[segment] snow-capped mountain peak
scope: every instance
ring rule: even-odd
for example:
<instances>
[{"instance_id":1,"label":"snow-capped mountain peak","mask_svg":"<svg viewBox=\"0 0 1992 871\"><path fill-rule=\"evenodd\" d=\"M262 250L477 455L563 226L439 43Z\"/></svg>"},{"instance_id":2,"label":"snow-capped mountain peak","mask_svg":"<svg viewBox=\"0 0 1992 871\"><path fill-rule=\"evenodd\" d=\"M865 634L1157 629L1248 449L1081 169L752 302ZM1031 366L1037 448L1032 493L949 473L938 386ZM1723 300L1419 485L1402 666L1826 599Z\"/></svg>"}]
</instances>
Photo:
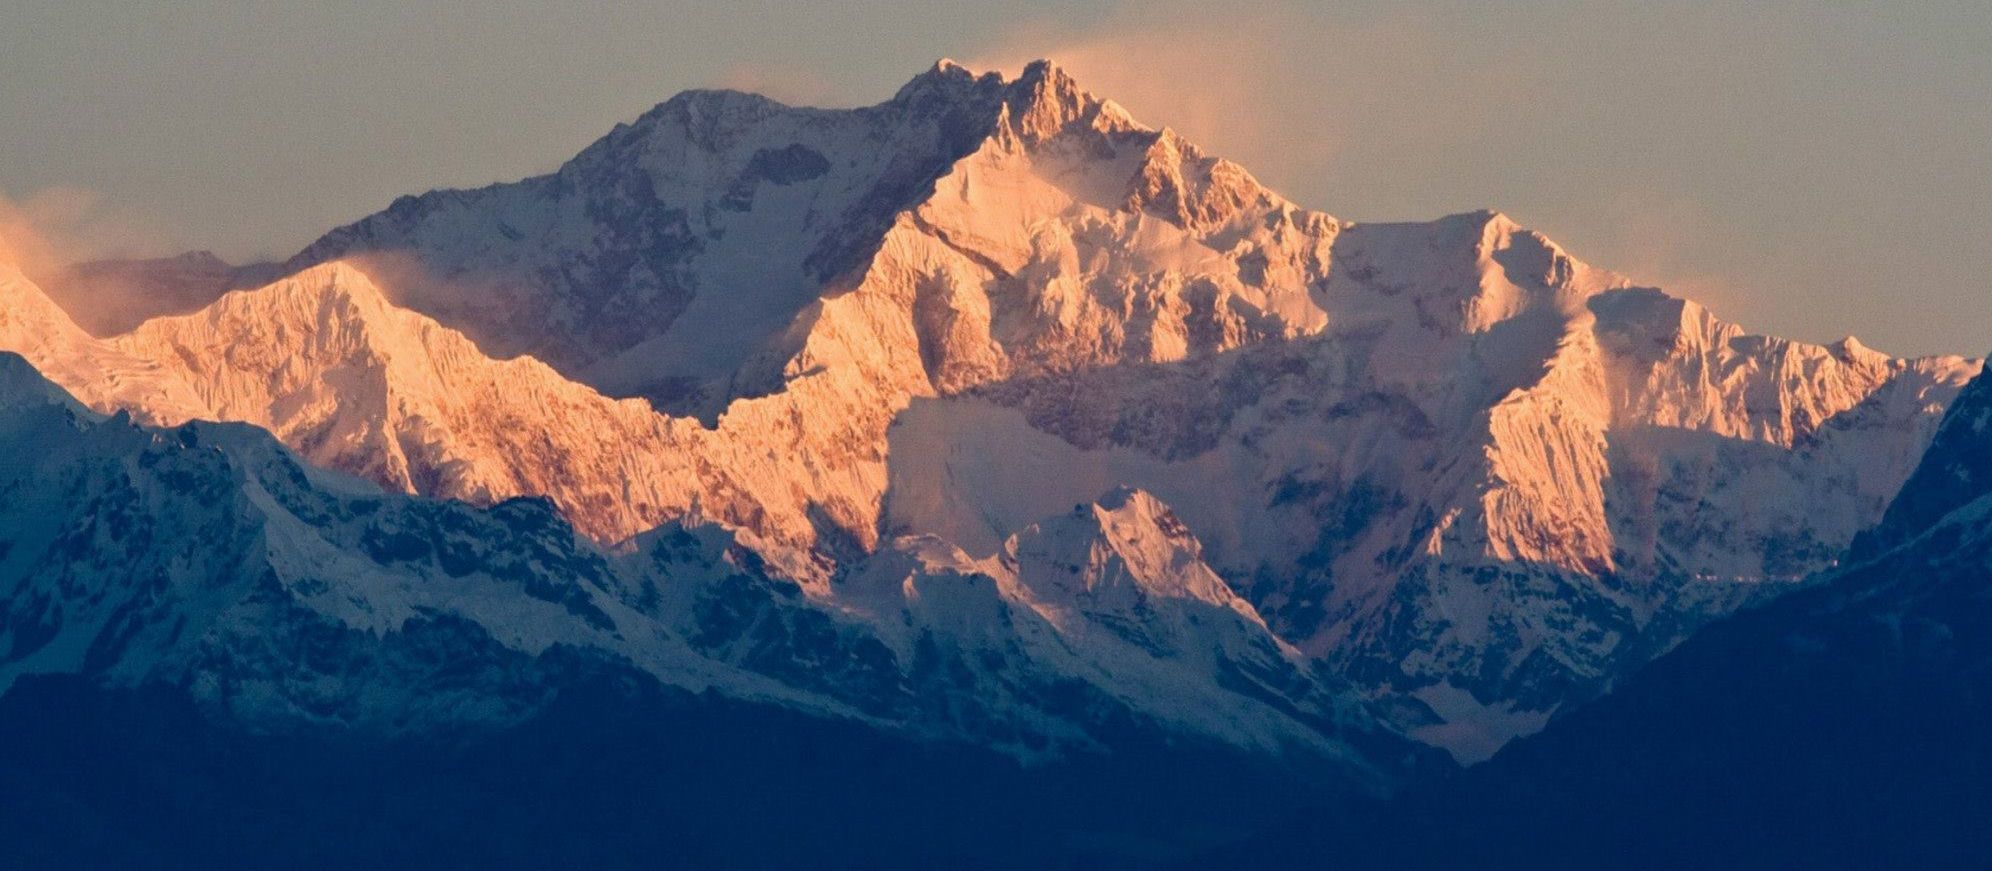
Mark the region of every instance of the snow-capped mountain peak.
<instances>
[{"instance_id":1,"label":"snow-capped mountain peak","mask_svg":"<svg viewBox=\"0 0 1992 871\"><path fill-rule=\"evenodd\" d=\"M814 603L913 583L927 598L1063 612L1096 629L1161 606L1261 627L1279 662L1303 651L1377 696L1404 701L1405 729L1485 753L1712 617L1831 563L1913 468L1944 406L1979 364L1959 358L1893 359L1846 341L1829 347L1752 335L1696 305L1592 266L1494 210L1417 223L1350 223L1291 203L1170 131L1141 125L1046 62L1011 80L942 62L878 106L809 110L732 92L688 92L617 128L550 175L481 189L424 193L325 236L289 262L297 277L98 344L68 343L167 372L193 412L264 425L307 458L400 490L490 504L518 495L546 496L589 537L618 543L671 523L716 524ZM50 374L96 409L130 403L91 381L92 365ZM843 584L872 570L896 583Z\"/></svg>"},{"instance_id":2,"label":"snow-capped mountain peak","mask_svg":"<svg viewBox=\"0 0 1992 871\"><path fill-rule=\"evenodd\" d=\"M1038 60L1027 65L1020 76L1007 86L1004 118L999 123L1026 145L1036 145L1078 127L1104 134L1142 130L1125 112L1084 90L1066 71L1047 60Z\"/></svg>"}]
</instances>

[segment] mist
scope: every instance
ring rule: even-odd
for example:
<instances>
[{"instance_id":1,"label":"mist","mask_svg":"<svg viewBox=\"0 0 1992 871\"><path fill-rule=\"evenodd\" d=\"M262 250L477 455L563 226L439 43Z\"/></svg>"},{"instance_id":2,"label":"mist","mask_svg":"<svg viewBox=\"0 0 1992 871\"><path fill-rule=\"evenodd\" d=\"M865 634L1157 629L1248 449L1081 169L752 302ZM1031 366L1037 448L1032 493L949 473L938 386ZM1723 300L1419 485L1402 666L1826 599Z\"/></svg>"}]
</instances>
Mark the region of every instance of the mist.
<instances>
[{"instance_id":1,"label":"mist","mask_svg":"<svg viewBox=\"0 0 1992 871\"><path fill-rule=\"evenodd\" d=\"M225 291L254 284L274 273L269 267L237 268L210 255L191 255L161 262L135 258L134 253L169 248L169 236L96 192L70 188L43 189L20 201L0 194L0 261L19 269L86 331L101 338L124 333L153 317L190 312L207 305Z\"/></svg>"}]
</instances>

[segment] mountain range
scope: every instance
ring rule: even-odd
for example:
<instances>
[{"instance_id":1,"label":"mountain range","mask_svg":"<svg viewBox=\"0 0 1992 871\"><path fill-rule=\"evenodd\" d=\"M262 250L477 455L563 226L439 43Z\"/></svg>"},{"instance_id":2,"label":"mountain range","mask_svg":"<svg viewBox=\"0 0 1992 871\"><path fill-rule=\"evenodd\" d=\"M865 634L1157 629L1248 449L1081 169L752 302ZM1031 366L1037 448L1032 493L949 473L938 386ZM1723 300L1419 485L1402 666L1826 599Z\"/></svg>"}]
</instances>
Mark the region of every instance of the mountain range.
<instances>
[{"instance_id":1,"label":"mountain range","mask_svg":"<svg viewBox=\"0 0 1992 871\"><path fill-rule=\"evenodd\" d=\"M1774 628L1876 620L1834 591L1873 589L1878 608L1938 608L1900 565L1981 567L1927 530L1969 528L1986 470L1975 358L1893 358L1849 338L1826 346L1751 334L1694 303L1586 263L1497 211L1417 223L1354 223L1296 205L1166 128L1148 127L1042 60L1012 78L941 62L874 107L821 111L728 91L684 92L615 130L546 177L402 198L275 265L232 267L208 256L82 267L46 278L0 264L0 368L0 645L0 690L61 697L63 674L98 692L184 700L191 729L418 743L456 734L523 735L567 713L575 687L628 686L872 739L983 754L1042 774L1139 748L1289 770L1328 806L1412 790L1462 763L1489 783L1647 696L1658 676L1746 655ZM70 313L111 292L92 275L149 301L80 323ZM1148 855L1119 841L1085 855Z\"/></svg>"}]
</instances>

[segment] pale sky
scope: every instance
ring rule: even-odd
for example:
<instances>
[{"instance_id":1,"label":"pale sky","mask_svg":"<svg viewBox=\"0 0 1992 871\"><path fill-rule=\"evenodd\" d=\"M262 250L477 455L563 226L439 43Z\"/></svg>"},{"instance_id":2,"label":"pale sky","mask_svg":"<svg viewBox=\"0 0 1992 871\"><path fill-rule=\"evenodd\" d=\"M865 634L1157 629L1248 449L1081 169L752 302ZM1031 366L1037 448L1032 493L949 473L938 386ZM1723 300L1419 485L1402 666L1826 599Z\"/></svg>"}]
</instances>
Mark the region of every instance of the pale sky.
<instances>
[{"instance_id":1,"label":"pale sky","mask_svg":"<svg viewBox=\"0 0 1992 871\"><path fill-rule=\"evenodd\" d=\"M1814 341L1851 334L1892 353L1986 353L1992 338L1992 3L1921 0L1897 9L1830 3L1429 4L1232 2L1216 4L987 0L970 3L672 3L602 0L459 2L144 0L0 0L0 193L73 253L151 255L205 247L237 260L288 255L327 229L379 209L401 193L506 181L550 170L612 127L686 87L737 86L806 105L857 105L879 101L939 57L1012 68L1037 55L1059 60L1089 89L1243 164L1294 200L1351 221L1425 219L1484 206L1501 209L1584 259L1702 301L1745 327Z\"/></svg>"}]
</instances>

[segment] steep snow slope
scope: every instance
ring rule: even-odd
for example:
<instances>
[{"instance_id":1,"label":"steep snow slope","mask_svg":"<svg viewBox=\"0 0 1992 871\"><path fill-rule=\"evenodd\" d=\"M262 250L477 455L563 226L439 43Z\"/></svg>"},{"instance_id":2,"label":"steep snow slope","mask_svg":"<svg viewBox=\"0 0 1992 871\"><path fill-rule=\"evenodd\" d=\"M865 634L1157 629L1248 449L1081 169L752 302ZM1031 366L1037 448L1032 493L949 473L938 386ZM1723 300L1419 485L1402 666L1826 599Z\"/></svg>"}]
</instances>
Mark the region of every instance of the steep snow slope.
<instances>
[{"instance_id":1,"label":"steep snow slope","mask_svg":"<svg viewBox=\"0 0 1992 871\"><path fill-rule=\"evenodd\" d=\"M530 357L494 362L461 335L411 311L392 306L368 277L340 262L306 270L262 289L232 293L196 314L153 320L111 343L134 356L158 360L198 391L214 417L264 426L311 462L366 477L392 489L489 504L520 494L548 495L584 530L606 540L619 540L664 522L657 503L669 504L670 516L682 516L696 482L682 443L696 424L685 422L675 429L641 402L617 402L566 380ZM660 497L645 493L645 484L660 481L675 489Z\"/></svg>"},{"instance_id":2,"label":"steep snow slope","mask_svg":"<svg viewBox=\"0 0 1992 871\"><path fill-rule=\"evenodd\" d=\"M640 400L614 400L564 378L530 357L491 361L461 334L388 302L371 278L341 262L309 269L260 289L231 293L196 314L151 320L127 335L99 341L80 331L46 296L15 273L0 288L9 295L0 347L29 355L101 413L123 408L156 423L218 418L266 427L312 462L361 476L395 490L488 504L519 495L546 495L589 536L616 543L672 520L720 520L768 543L764 548L791 576L821 582L826 562L803 549L816 541L826 505L848 504L842 513L861 517L878 496L864 479L883 472L852 463L853 446L863 458L866 428L882 431L890 399L869 391L841 398L846 378L817 391L737 403L716 431L692 419L661 416ZM805 415L798 404L824 402L823 413Z\"/></svg>"},{"instance_id":3,"label":"steep snow slope","mask_svg":"<svg viewBox=\"0 0 1992 871\"><path fill-rule=\"evenodd\" d=\"M190 424L158 430L88 413L12 354L0 356L0 438L9 459L0 469L5 516L0 574L1 645L0 688L29 672L82 672L124 685L153 680L189 685L206 702L250 722L329 719L372 728L425 728L508 721L545 698L536 669L560 667L556 647L605 652L697 687L725 671L708 665L617 600L615 573L542 503L516 501L484 513L455 504L383 497L371 484L303 467L264 433L236 424ZM471 662L475 673L452 673Z\"/></svg>"},{"instance_id":4,"label":"steep snow slope","mask_svg":"<svg viewBox=\"0 0 1992 871\"><path fill-rule=\"evenodd\" d=\"M1337 683L1321 674L1306 657L1271 634L1257 614L1203 562L1201 546L1166 505L1140 491L1119 489L1031 526L1011 538L997 557L972 561L958 549L934 539L901 539L883 557L870 560L850 584L845 600L881 626L908 625L916 629L896 643L915 648L936 638L988 639L1015 632L1031 649L1025 658L1054 673L1091 674L1153 701L1148 707L1188 719L1196 732L1237 733L1237 743L1258 742L1271 751L1287 739L1222 704L1228 694L1242 694L1333 734L1363 738L1348 724L1362 722L1362 708L1330 691ZM993 681L999 685L1030 682L1026 674L1010 674ZM986 649L988 641L953 641L961 649ZM960 667L986 670L990 663L963 663Z\"/></svg>"}]
</instances>

